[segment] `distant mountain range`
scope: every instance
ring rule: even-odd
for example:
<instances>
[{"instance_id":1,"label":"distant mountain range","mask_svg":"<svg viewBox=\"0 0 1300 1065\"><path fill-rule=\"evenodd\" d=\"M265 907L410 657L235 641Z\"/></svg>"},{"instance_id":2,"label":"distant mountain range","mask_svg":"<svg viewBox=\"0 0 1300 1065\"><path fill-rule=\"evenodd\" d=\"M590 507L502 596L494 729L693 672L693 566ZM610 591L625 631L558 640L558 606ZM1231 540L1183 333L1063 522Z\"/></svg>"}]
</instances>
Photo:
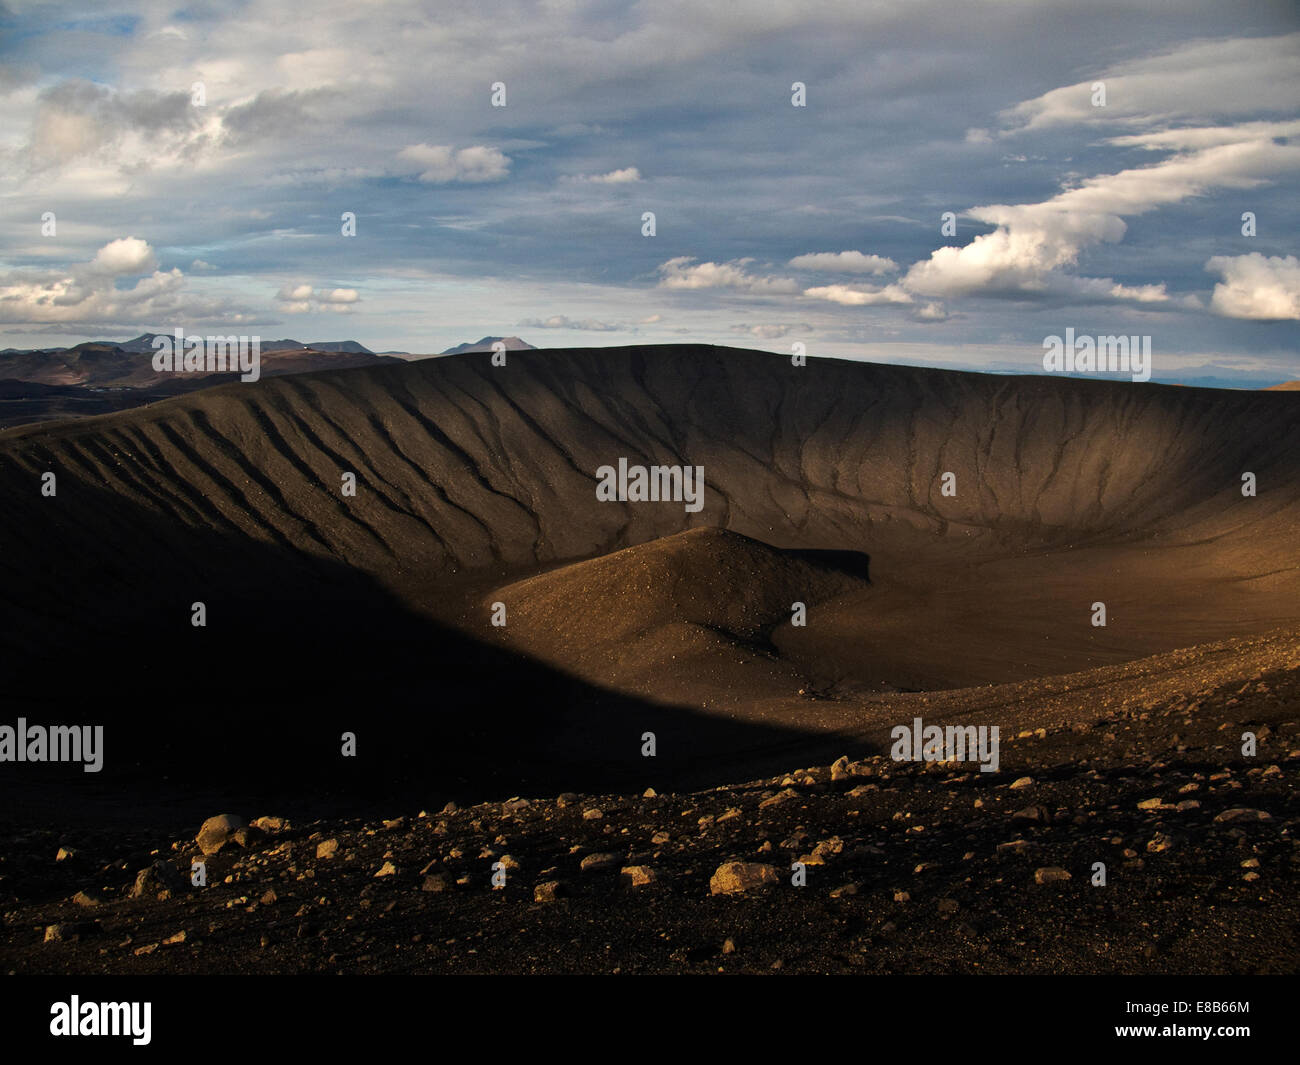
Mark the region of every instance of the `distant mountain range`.
<instances>
[{"instance_id":1,"label":"distant mountain range","mask_svg":"<svg viewBox=\"0 0 1300 1065\"><path fill-rule=\"evenodd\" d=\"M155 333L146 333L127 341L89 341L71 347L28 350L8 349L0 352L0 378L41 384L78 387L147 389L165 386L170 390L177 380L212 382L211 378L228 378L231 374L211 374L205 371L188 374L158 373L152 366ZM354 340L303 343L292 339L260 341L262 373L267 376L324 369L346 368L396 360L389 356L378 355Z\"/></svg>"},{"instance_id":2,"label":"distant mountain range","mask_svg":"<svg viewBox=\"0 0 1300 1065\"><path fill-rule=\"evenodd\" d=\"M11 348L0 351L0 427L121 410L235 379L236 373L159 373L153 369L154 333L146 333L127 341L89 341L70 347L25 350ZM263 377L400 362L403 358L374 353L354 340L309 342L286 339L260 342L260 364Z\"/></svg>"},{"instance_id":3,"label":"distant mountain range","mask_svg":"<svg viewBox=\"0 0 1300 1065\"><path fill-rule=\"evenodd\" d=\"M154 339L161 334L149 332L125 341L91 340L69 347L0 350L0 428L38 421L106 413L129 408L236 379L234 373L159 373L153 369ZM260 341L261 375L275 376L412 361L432 357L399 351L375 352L355 340L301 342L287 338ZM455 346L442 354L491 351L494 342L502 341L508 350L528 350L534 347L518 337L489 337Z\"/></svg>"}]
</instances>

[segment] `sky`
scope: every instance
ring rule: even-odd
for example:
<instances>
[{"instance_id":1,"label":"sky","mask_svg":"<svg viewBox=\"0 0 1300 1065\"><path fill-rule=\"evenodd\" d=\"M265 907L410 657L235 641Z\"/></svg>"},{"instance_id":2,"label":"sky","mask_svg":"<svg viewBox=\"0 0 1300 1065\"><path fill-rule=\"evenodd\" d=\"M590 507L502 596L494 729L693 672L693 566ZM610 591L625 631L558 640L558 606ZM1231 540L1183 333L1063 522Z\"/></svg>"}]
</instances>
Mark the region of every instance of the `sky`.
<instances>
[{"instance_id":1,"label":"sky","mask_svg":"<svg viewBox=\"0 0 1300 1065\"><path fill-rule=\"evenodd\" d=\"M1300 4L1285 2L944 0L693 0L416 3L399 0L79 3L0 1L0 347L46 347L180 329L308 340L357 339L375 351L433 352L486 335L519 335L540 348L695 342L957 368L1039 372L1048 335L1150 335L1155 379L1218 377L1245 387L1300 377Z\"/></svg>"}]
</instances>

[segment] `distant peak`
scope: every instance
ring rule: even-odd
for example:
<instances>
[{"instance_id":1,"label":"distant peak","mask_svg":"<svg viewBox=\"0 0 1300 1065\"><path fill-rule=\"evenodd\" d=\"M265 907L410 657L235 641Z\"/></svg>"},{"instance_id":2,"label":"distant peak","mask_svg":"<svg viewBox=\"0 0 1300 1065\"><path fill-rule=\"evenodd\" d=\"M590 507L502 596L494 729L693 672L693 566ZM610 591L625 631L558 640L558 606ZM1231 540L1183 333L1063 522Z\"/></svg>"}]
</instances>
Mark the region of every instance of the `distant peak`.
<instances>
[{"instance_id":1,"label":"distant peak","mask_svg":"<svg viewBox=\"0 0 1300 1065\"><path fill-rule=\"evenodd\" d=\"M491 351L494 344L499 342L504 344L506 350L536 350L534 346L516 336L503 337L495 336L486 336L475 342L466 342L445 350L440 354L447 355Z\"/></svg>"}]
</instances>

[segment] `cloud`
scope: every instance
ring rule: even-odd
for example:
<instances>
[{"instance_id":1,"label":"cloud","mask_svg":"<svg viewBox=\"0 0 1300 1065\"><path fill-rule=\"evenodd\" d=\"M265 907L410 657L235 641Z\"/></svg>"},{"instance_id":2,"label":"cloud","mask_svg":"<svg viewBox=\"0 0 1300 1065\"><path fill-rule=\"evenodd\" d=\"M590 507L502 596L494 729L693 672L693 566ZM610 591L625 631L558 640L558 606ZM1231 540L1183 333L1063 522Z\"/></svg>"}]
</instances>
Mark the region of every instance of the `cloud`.
<instances>
[{"instance_id":1,"label":"cloud","mask_svg":"<svg viewBox=\"0 0 1300 1065\"><path fill-rule=\"evenodd\" d=\"M939 248L909 269L902 283L907 290L929 296L948 297L973 294L1027 297L1079 294L1094 298L1133 299L1143 303L1165 298L1161 285L1131 289L1107 279L1076 279L1058 272L1075 264L1083 248L1122 240L1127 228L1121 215L1137 215L1207 193L1214 188L1252 188L1281 173L1300 169L1300 147L1280 143L1256 128L1244 128L1232 139L1221 133L1211 145L1179 154L1153 165L1090 178L1046 201L1016 206L998 205L975 207L966 215L997 228L964 246Z\"/></svg>"},{"instance_id":2,"label":"cloud","mask_svg":"<svg viewBox=\"0 0 1300 1065\"><path fill-rule=\"evenodd\" d=\"M792 279L755 277L745 270L751 259L734 260L726 263L705 262L696 264L694 257L682 256L667 261L658 268L661 278L658 284L660 288L678 290L729 289L754 293L797 293L800 286Z\"/></svg>"},{"instance_id":3,"label":"cloud","mask_svg":"<svg viewBox=\"0 0 1300 1065\"><path fill-rule=\"evenodd\" d=\"M622 184L639 182L643 179L637 167L629 167L628 168L618 169L602 175L583 176L582 180L594 183L613 184Z\"/></svg>"},{"instance_id":4,"label":"cloud","mask_svg":"<svg viewBox=\"0 0 1300 1065\"><path fill-rule=\"evenodd\" d=\"M219 132L209 127L201 111L191 106L188 92L161 93L153 90L123 92L82 79L65 79L40 92L32 115L28 142L20 154L30 173L65 167L91 157L101 164L134 168L165 164L196 153L220 140Z\"/></svg>"},{"instance_id":5,"label":"cloud","mask_svg":"<svg viewBox=\"0 0 1300 1065\"><path fill-rule=\"evenodd\" d=\"M530 318L520 321L519 326L529 328L562 329L605 332L618 331L622 328L617 325L594 320L574 320L562 315L556 315L545 319Z\"/></svg>"},{"instance_id":6,"label":"cloud","mask_svg":"<svg viewBox=\"0 0 1300 1065\"><path fill-rule=\"evenodd\" d=\"M398 154L398 158L415 164L419 170L418 179L424 183L443 184L456 182L479 183L496 181L508 176L511 160L499 150L482 145L458 149L443 145L430 145L421 143L404 148Z\"/></svg>"},{"instance_id":7,"label":"cloud","mask_svg":"<svg viewBox=\"0 0 1300 1065\"><path fill-rule=\"evenodd\" d=\"M899 286L892 284L879 289L864 289L841 285L834 285L808 288L803 291L803 296L847 306L856 306L890 304L910 304L914 298Z\"/></svg>"},{"instance_id":8,"label":"cloud","mask_svg":"<svg viewBox=\"0 0 1300 1065\"><path fill-rule=\"evenodd\" d=\"M113 277L137 275L152 270L157 266L153 250L146 241L133 237L115 239L98 250L89 267L92 271Z\"/></svg>"},{"instance_id":9,"label":"cloud","mask_svg":"<svg viewBox=\"0 0 1300 1065\"><path fill-rule=\"evenodd\" d=\"M252 314L226 300L201 297L185 291L186 279L180 270L157 271L154 251L146 241L133 237L115 239L101 247L90 261L62 270L16 270L0 275L0 323L35 325L61 325L70 330L102 331L117 326L212 322L234 325L256 320ZM118 280L137 275L134 286L119 287Z\"/></svg>"},{"instance_id":10,"label":"cloud","mask_svg":"<svg viewBox=\"0 0 1300 1065\"><path fill-rule=\"evenodd\" d=\"M350 313L353 309L353 305L361 301L356 289L335 288L331 289L317 289L309 283L283 285L274 296L283 312L296 314L323 311L332 311L340 313Z\"/></svg>"},{"instance_id":11,"label":"cloud","mask_svg":"<svg viewBox=\"0 0 1300 1065\"><path fill-rule=\"evenodd\" d=\"M794 333L799 334L807 334L815 331L813 327L806 323L768 323L752 325L741 323L732 326L732 331L764 339L778 339Z\"/></svg>"},{"instance_id":12,"label":"cloud","mask_svg":"<svg viewBox=\"0 0 1300 1065\"><path fill-rule=\"evenodd\" d=\"M848 273L868 273L877 275L895 271L899 266L894 260L876 255L869 255L850 250L836 253L827 252L804 254L790 260L787 265L797 268Z\"/></svg>"},{"instance_id":13,"label":"cloud","mask_svg":"<svg viewBox=\"0 0 1300 1065\"><path fill-rule=\"evenodd\" d=\"M1212 115L1227 116L1270 111L1293 113L1300 109L1300 32L1270 37L1245 37L1187 42L1158 56L1146 56L1111 67L1082 82L1055 89L1004 111L1000 116L1013 133L1065 125L1119 121L1161 122ZM1093 83L1105 83L1106 106L1092 106Z\"/></svg>"},{"instance_id":14,"label":"cloud","mask_svg":"<svg viewBox=\"0 0 1300 1065\"><path fill-rule=\"evenodd\" d=\"M927 321L944 321L951 317L941 303L932 302L924 305L916 310L913 316L916 320Z\"/></svg>"},{"instance_id":15,"label":"cloud","mask_svg":"<svg viewBox=\"0 0 1300 1065\"><path fill-rule=\"evenodd\" d=\"M1216 256L1206 262L1206 270L1222 275L1224 282L1215 285L1209 308L1215 313L1230 318L1265 320L1300 319L1300 260L1293 256L1266 257L1259 253L1237 256Z\"/></svg>"}]
</instances>

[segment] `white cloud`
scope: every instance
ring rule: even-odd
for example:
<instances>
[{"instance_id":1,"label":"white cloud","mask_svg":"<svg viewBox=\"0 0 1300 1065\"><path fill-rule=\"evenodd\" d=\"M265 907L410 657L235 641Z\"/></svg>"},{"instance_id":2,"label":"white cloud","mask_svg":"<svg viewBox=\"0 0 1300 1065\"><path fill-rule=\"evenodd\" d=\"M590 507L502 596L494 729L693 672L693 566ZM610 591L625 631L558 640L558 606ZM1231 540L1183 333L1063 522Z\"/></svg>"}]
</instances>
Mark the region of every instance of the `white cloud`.
<instances>
[{"instance_id":1,"label":"white cloud","mask_svg":"<svg viewBox=\"0 0 1300 1065\"><path fill-rule=\"evenodd\" d=\"M1033 296L1076 293L1093 297L1148 302L1165 298L1162 285L1131 289L1106 279L1076 279L1058 271L1075 264L1082 248L1121 241L1127 228L1121 215L1137 215L1221 188L1252 188L1281 173L1300 169L1300 147L1277 143L1270 133L1243 127L1232 141L1221 135L1209 146L1179 154L1153 165L1090 178L1046 201L1035 204L978 206L965 213L998 228L962 247L942 247L911 267L902 282L908 290L929 296L948 297L970 294Z\"/></svg>"},{"instance_id":2,"label":"white cloud","mask_svg":"<svg viewBox=\"0 0 1300 1065\"><path fill-rule=\"evenodd\" d=\"M91 261L62 270L16 270L0 276L0 322L33 325L61 324L71 329L99 330L124 325L150 325L185 322L218 322L232 325L254 320L254 316L225 300L197 296L185 291L186 279L180 270L157 271L154 251L146 241L133 237L115 239L100 248ZM118 280L137 275L135 285L120 289Z\"/></svg>"},{"instance_id":3,"label":"white cloud","mask_svg":"<svg viewBox=\"0 0 1300 1065\"><path fill-rule=\"evenodd\" d=\"M803 291L804 296L848 306L856 306L890 304L908 304L912 302L912 296L897 285L892 284L879 289L864 289L841 285L834 285L808 288Z\"/></svg>"},{"instance_id":4,"label":"white cloud","mask_svg":"<svg viewBox=\"0 0 1300 1065\"><path fill-rule=\"evenodd\" d=\"M458 149L444 145L415 144L402 149L397 158L413 163L419 169L418 180L427 183L442 184L455 182L478 183L500 180L508 175L511 160L499 150L482 145Z\"/></svg>"},{"instance_id":5,"label":"white cloud","mask_svg":"<svg viewBox=\"0 0 1300 1065\"><path fill-rule=\"evenodd\" d=\"M140 238L127 237L114 240L100 248L90 265L90 269L113 277L139 275L156 267L156 259L152 249L148 243Z\"/></svg>"},{"instance_id":6,"label":"white cloud","mask_svg":"<svg viewBox=\"0 0 1300 1065\"><path fill-rule=\"evenodd\" d=\"M1016 132L1062 125L1122 121L1158 122L1215 115L1229 116L1274 111L1291 114L1300 109L1300 33L1267 37L1249 37L1185 43L1159 56L1144 56L1104 70L1082 82L1058 88L1006 110L1000 117ZM1093 83L1105 83L1106 106L1092 106Z\"/></svg>"},{"instance_id":7,"label":"white cloud","mask_svg":"<svg viewBox=\"0 0 1300 1065\"><path fill-rule=\"evenodd\" d=\"M634 167L618 169L602 175L585 176L585 180L595 183L614 184L636 183L642 179L638 168Z\"/></svg>"},{"instance_id":8,"label":"white cloud","mask_svg":"<svg viewBox=\"0 0 1300 1065\"><path fill-rule=\"evenodd\" d=\"M1206 269L1221 275L1225 281L1215 285L1210 304L1212 312L1231 318L1267 320L1300 319L1300 260L1293 256L1266 257L1259 253L1237 256L1216 256L1206 262Z\"/></svg>"},{"instance_id":9,"label":"white cloud","mask_svg":"<svg viewBox=\"0 0 1300 1065\"><path fill-rule=\"evenodd\" d=\"M324 311L332 311L340 313L350 313L360 300L357 290L341 288L327 289L317 289L308 282L283 285L276 294L275 298L279 304L278 309L286 313L297 314Z\"/></svg>"},{"instance_id":10,"label":"white cloud","mask_svg":"<svg viewBox=\"0 0 1300 1065\"><path fill-rule=\"evenodd\" d=\"M749 335L763 339L778 339L794 333L801 334L807 334L815 331L812 326L806 323L767 323L752 325L742 323L731 326L733 332Z\"/></svg>"},{"instance_id":11,"label":"white cloud","mask_svg":"<svg viewBox=\"0 0 1300 1065\"><path fill-rule=\"evenodd\" d=\"M593 320L575 320L563 315L557 315L542 319L535 318L522 320L518 325L528 328L563 329L605 332L621 330L619 325Z\"/></svg>"},{"instance_id":12,"label":"white cloud","mask_svg":"<svg viewBox=\"0 0 1300 1065\"><path fill-rule=\"evenodd\" d=\"M799 291L799 285L791 279L757 277L748 273L746 267L752 260L744 259L723 263L704 262L696 263L694 257L682 256L667 261L658 268L661 275L660 288L677 290L730 289L754 293L795 293Z\"/></svg>"},{"instance_id":13,"label":"white cloud","mask_svg":"<svg viewBox=\"0 0 1300 1065\"><path fill-rule=\"evenodd\" d=\"M788 265L795 268L850 273L866 273L877 275L895 271L899 266L894 260L872 254L868 255L855 250L849 250L836 253L828 252L804 254L790 260Z\"/></svg>"}]
</instances>

